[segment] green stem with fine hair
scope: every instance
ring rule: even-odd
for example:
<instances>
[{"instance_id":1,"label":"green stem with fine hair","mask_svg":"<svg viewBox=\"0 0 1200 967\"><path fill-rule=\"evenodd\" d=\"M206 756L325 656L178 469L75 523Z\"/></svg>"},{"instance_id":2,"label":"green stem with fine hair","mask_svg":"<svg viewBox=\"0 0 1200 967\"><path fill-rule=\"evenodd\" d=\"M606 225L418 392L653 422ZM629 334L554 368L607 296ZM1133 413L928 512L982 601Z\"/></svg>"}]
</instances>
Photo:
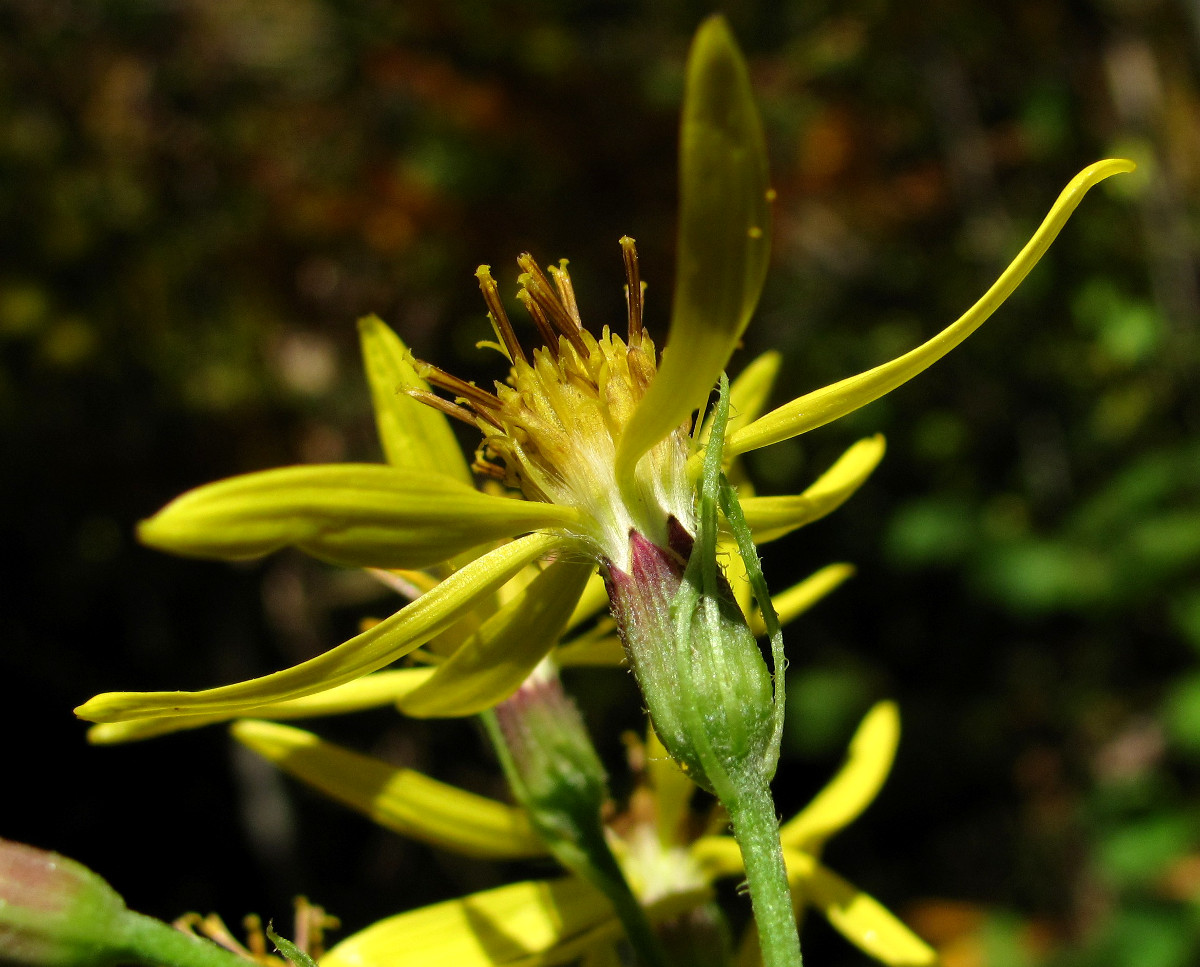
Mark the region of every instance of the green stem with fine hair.
<instances>
[{"instance_id":1,"label":"green stem with fine hair","mask_svg":"<svg viewBox=\"0 0 1200 967\"><path fill-rule=\"evenodd\" d=\"M157 919L128 910L122 917L121 926L123 940L120 961L167 967L248 967L249 962L244 958L209 941L179 930Z\"/></svg>"},{"instance_id":2,"label":"green stem with fine hair","mask_svg":"<svg viewBox=\"0 0 1200 967\"><path fill-rule=\"evenodd\" d=\"M556 859L565 867L601 891L611 904L642 967L669 967L661 944L640 903L632 891L606 840L598 802L595 809L562 811L537 802L531 796L493 709L479 715L515 796L526 810L531 821Z\"/></svg>"},{"instance_id":3,"label":"green stem with fine hair","mask_svg":"<svg viewBox=\"0 0 1200 967\"><path fill-rule=\"evenodd\" d=\"M696 694L692 634L697 613L712 609L719 590L716 559L717 509L719 504L736 540L771 639L774 679L771 733L759 755L746 754L731 756L719 749L705 721L707 710L685 702L681 713L690 725L688 731L708 782L729 813L735 838L742 853L764 967L802 967L800 945L770 782L777 764L783 723L783 644L778 618L772 606L750 532L734 491L721 472L722 448L728 412L729 385L723 373L701 477L697 536L685 578L672 609L676 625L675 644L682 694Z\"/></svg>"}]
</instances>

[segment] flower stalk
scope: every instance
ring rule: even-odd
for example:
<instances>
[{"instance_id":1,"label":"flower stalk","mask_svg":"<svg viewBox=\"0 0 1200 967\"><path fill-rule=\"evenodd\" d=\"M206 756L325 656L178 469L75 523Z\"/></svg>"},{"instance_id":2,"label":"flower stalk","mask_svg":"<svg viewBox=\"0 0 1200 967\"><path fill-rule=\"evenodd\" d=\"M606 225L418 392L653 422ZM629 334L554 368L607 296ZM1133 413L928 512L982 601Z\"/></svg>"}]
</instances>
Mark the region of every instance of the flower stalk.
<instances>
[{"instance_id":1,"label":"flower stalk","mask_svg":"<svg viewBox=\"0 0 1200 967\"><path fill-rule=\"evenodd\" d=\"M667 967L666 957L640 903L634 895L606 840L601 811L609 797L606 774L576 706L563 690L555 665L547 659L534 671L516 694L481 717L517 800L526 810L532 825L558 862L599 889L610 901L643 967Z\"/></svg>"}]
</instances>

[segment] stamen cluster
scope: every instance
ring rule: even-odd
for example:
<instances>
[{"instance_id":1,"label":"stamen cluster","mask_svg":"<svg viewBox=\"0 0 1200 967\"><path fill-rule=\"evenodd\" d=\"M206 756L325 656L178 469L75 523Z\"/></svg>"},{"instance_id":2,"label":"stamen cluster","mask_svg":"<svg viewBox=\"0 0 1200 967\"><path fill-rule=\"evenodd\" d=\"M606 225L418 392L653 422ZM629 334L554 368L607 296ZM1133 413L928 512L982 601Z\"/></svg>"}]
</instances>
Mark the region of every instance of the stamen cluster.
<instances>
[{"instance_id":1,"label":"stamen cluster","mask_svg":"<svg viewBox=\"0 0 1200 967\"><path fill-rule=\"evenodd\" d=\"M436 388L455 394L453 401L422 390L408 390L414 397L478 428L484 436L472 468L482 475L500 480L529 499L574 507L582 513L580 534L601 560L626 566L631 529L664 546L668 541L672 518L691 531L694 514L686 473L689 428L684 424L649 452L638 466L631 486L615 479L616 451L622 433L644 396L657 370L656 346L642 325L644 284L639 279L635 243L628 237L621 239L627 279L627 334L624 340L605 326L598 338L583 327L565 259L544 273L529 253L520 256L519 299L526 308L544 344L527 356L519 343L488 266L480 266L477 275L499 346L512 365L507 380L490 392L426 363L418 363L418 373Z\"/></svg>"}]
</instances>

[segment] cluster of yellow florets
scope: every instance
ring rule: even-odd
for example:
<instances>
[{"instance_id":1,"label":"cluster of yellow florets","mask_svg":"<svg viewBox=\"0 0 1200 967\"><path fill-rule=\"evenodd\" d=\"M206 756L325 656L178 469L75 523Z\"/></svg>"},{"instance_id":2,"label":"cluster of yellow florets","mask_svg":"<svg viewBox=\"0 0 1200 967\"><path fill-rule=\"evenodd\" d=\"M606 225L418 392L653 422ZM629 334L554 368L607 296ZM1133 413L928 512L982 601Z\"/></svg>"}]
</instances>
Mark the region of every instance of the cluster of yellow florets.
<instances>
[{"instance_id":1,"label":"cluster of yellow florets","mask_svg":"<svg viewBox=\"0 0 1200 967\"><path fill-rule=\"evenodd\" d=\"M510 376L491 393L424 363L417 370L436 387L456 394L453 402L426 392L411 391L416 397L479 428L483 436L473 467L481 475L498 479L530 499L579 509L584 522L579 534L604 560L625 565L631 529L665 547L672 517L687 530L693 530L693 500L685 471L689 447L688 428L685 424L652 449L639 465L634 492L622 491L614 474L619 439L657 373L656 346L642 327L642 291L633 239L622 239L627 275L628 332L625 340L604 327L599 339L583 327L565 261L549 269L549 279L529 254L522 255L519 298L526 307L544 343L527 358L517 339L487 265L476 272L501 349L511 362Z\"/></svg>"}]
</instances>

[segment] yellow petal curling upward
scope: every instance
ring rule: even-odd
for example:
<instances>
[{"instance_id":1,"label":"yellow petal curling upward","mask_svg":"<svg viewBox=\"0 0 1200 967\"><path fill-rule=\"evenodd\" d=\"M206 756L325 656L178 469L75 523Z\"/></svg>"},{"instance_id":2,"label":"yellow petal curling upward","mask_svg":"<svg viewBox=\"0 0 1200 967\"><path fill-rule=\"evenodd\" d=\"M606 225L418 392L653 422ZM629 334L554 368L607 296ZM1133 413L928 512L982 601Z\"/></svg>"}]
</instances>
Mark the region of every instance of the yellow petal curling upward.
<instances>
[{"instance_id":1,"label":"yellow petal curling upward","mask_svg":"<svg viewBox=\"0 0 1200 967\"><path fill-rule=\"evenodd\" d=\"M801 494L793 496L747 496L740 503L757 545L777 539L834 511L860 487L881 461L886 448L882 434L856 442L820 477Z\"/></svg>"},{"instance_id":2,"label":"yellow petal curling upward","mask_svg":"<svg viewBox=\"0 0 1200 967\"><path fill-rule=\"evenodd\" d=\"M408 350L402 340L375 315L359 320L360 343L369 383L379 439L389 464L398 468L435 472L450 476L460 483L473 486L472 473L446 417L440 412L422 404L402 390L406 388L428 391L429 387L417 374L410 360Z\"/></svg>"},{"instance_id":3,"label":"yellow petal curling upward","mask_svg":"<svg viewBox=\"0 0 1200 967\"><path fill-rule=\"evenodd\" d=\"M668 339L658 373L623 436L617 454L617 480L631 482L638 459L703 405L735 349L757 304L768 265L771 232L768 168L764 137L744 62L724 18L712 16L699 27L689 55L680 136L680 201L676 277Z\"/></svg>"},{"instance_id":4,"label":"yellow petal curling upward","mask_svg":"<svg viewBox=\"0 0 1200 967\"><path fill-rule=\"evenodd\" d=\"M783 846L814 851L833 834L855 820L877 795L891 769L899 740L900 727L899 712L894 702L887 701L876 704L864 718L851 741L845 763L830 783L823 788L807 807L781 827L780 834Z\"/></svg>"},{"instance_id":5,"label":"yellow petal curling upward","mask_svg":"<svg viewBox=\"0 0 1200 967\"><path fill-rule=\"evenodd\" d=\"M96 722L122 721L153 716L176 716L245 713L269 702L282 701L329 689L376 670L413 651L457 620L533 561L563 549L563 541L551 536L531 535L501 546L460 569L408 606L354 638L298 666L248 681L197 692L111 692L96 696L75 710L79 717Z\"/></svg>"},{"instance_id":6,"label":"yellow petal curling upward","mask_svg":"<svg viewBox=\"0 0 1200 967\"><path fill-rule=\"evenodd\" d=\"M730 457L796 436L835 420L883 396L927 368L967 338L1003 303L1041 258L1088 190L1109 176L1134 170L1133 162L1121 159L1110 159L1095 163L1082 171L1067 185L1034 235L984 296L959 319L923 345L887 363L802 396L776 409L730 435L726 445L726 455Z\"/></svg>"}]
</instances>

